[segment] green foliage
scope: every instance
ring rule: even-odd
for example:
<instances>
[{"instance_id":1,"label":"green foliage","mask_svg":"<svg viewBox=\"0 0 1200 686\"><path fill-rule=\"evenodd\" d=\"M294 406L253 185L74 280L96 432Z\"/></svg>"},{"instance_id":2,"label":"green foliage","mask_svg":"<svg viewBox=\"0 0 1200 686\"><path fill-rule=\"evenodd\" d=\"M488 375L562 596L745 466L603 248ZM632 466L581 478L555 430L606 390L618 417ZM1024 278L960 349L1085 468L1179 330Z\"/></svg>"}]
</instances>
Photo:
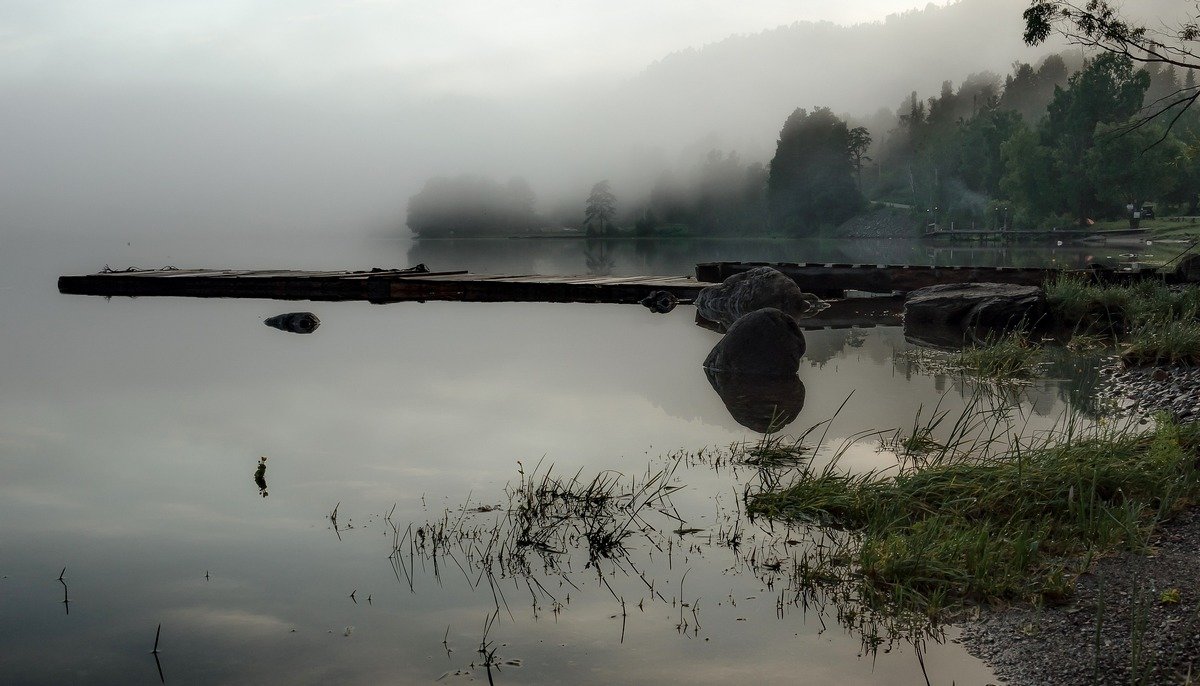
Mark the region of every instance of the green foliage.
<instances>
[{"instance_id":1,"label":"green foliage","mask_svg":"<svg viewBox=\"0 0 1200 686\"><path fill-rule=\"evenodd\" d=\"M1003 145L1021 131L1027 130L1019 114L1011 110L993 108L982 111L967 121L960 124L957 132L958 170L965 185L970 189L996 196L1000 190L1000 182L1004 173L1005 163L1003 153Z\"/></svg>"},{"instance_id":2,"label":"green foliage","mask_svg":"<svg viewBox=\"0 0 1200 686\"><path fill-rule=\"evenodd\" d=\"M1096 128L1094 147L1086 154L1087 175L1101 197L1140 208L1144 201L1161 197L1174 189L1185 159L1183 145L1174 137L1169 135L1162 127L1151 124L1138 126L1136 121L1126 121L1119 124L1102 124Z\"/></svg>"},{"instance_id":3,"label":"green foliage","mask_svg":"<svg viewBox=\"0 0 1200 686\"><path fill-rule=\"evenodd\" d=\"M1067 65L1060 55L1050 55L1036 70L1031 64L1019 63L1014 66L1014 72L1006 78L1002 96L999 104L1001 109L1017 112L1027 124L1034 125L1043 117L1057 87L1065 85L1069 74Z\"/></svg>"},{"instance_id":4,"label":"green foliage","mask_svg":"<svg viewBox=\"0 0 1200 686\"><path fill-rule=\"evenodd\" d=\"M848 134L848 151L854 167L856 178L860 191L862 187L862 165L864 161L870 161L870 157L866 155L872 144L872 136L866 127L860 126L849 130Z\"/></svg>"},{"instance_id":5,"label":"green foliage","mask_svg":"<svg viewBox=\"0 0 1200 686\"><path fill-rule=\"evenodd\" d=\"M929 223L1022 228L1062 226L1115 217L1130 219L1125 205L1152 201L1186 203L1190 212L1200 212L1200 119L1171 99L1196 81L1188 70L1182 86L1177 72L1170 68L1137 69L1135 63L1121 54L1100 53L1069 75L1068 61L1059 55L1048 58L1038 67L1017 63L1001 89L998 77L986 74L972 75L956 92L948 81L937 96L922 102L914 92L898 109L895 128L877 149L881 171L871 192L912 205ZM1172 135L1141 120L1142 106L1180 115Z\"/></svg>"},{"instance_id":6,"label":"green foliage","mask_svg":"<svg viewBox=\"0 0 1200 686\"><path fill-rule=\"evenodd\" d=\"M1035 376L1043 360L1043 354L1041 348L1031 342L1023 332L1016 331L983 345L970 346L959 353L953 364L957 368L982 378L1000 381L1027 379Z\"/></svg>"},{"instance_id":7,"label":"green foliage","mask_svg":"<svg viewBox=\"0 0 1200 686\"><path fill-rule=\"evenodd\" d=\"M809 235L823 225L840 224L864 208L865 201L854 181L850 148L851 142L848 126L827 108L816 108L810 113L803 109L796 109L787 119L780 134L776 152L771 162L767 188L771 219L776 229L791 235Z\"/></svg>"},{"instance_id":8,"label":"green foliage","mask_svg":"<svg viewBox=\"0 0 1200 686\"><path fill-rule=\"evenodd\" d=\"M1102 554L1125 545L1142 546L1153 523L1200 497L1196 460L1200 428L1178 427L1160 418L1157 429L1144 435L1128 429L1099 429L1085 437L1069 432L994 457L956 453L890 477L878 473L850 474L832 465L818 471L810 466L791 487L748 494L749 512L776 519L809 522L850 531L837 548L825 551L815 564L826 577L861 586L863 599L896 611L915 611L931 614L966 601L995 602L1030 599L1057 601L1069 592L1069 576L1087 565L1076 556Z\"/></svg>"},{"instance_id":9,"label":"green foliage","mask_svg":"<svg viewBox=\"0 0 1200 686\"><path fill-rule=\"evenodd\" d=\"M1085 69L1070 78L1067 88L1057 90L1040 131L1043 144L1051 149L1054 162L1055 185L1065 204L1062 209L1073 210L1081 222L1090 217L1095 206L1095 186L1086 172L1087 156L1094 144L1097 125L1125 121L1139 112L1150 78L1144 70L1135 71L1132 61L1122 56L1106 53L1092 60Z\"/></svg>"},{"instance_id":10,"label":"green foliage","mask_svg":"<svg viewBox=\"0 0 1200 686\"><path fill-rule=\"evenodd\" d=\"M1030 222L1050 214L1061 203L1056 190L1051 148L1041 145L1037 132L1022 128L1002 145L1002 156L1004 163L1005 173L1000 182L1000 187L1005 196L1011 199L1025 221Z\"/></svg>"}]
</instances>

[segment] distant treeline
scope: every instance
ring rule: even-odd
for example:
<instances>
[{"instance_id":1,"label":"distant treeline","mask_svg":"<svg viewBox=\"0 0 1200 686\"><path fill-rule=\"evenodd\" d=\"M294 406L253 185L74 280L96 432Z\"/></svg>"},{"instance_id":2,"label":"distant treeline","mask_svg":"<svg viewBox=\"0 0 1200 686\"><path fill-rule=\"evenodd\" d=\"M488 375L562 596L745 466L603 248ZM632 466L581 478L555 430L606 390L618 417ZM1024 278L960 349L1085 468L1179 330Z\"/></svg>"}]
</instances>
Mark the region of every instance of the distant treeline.
<instances>
[{"instance_id":1,"label":"distant treeline","mask_svg":"<svg viewBox=\"0 0 1200 686\"><path fill-rule=\"evenodd\" d=\"M1003 84L992 74L973 75L956 92L948 81L939 95L922 102L914 93L900 110L895 127L875 152L877 161L863 188L873 198L913 205L917 215L926 223L1025 228L1079 225L1101 218L1128 217L1130 205L1139 210L1146 203L1173 204L1179 211L1195 214L1200 184L1200 113L1168 105L1196 87L1194 73L1180 74L1173 68L1142 70L1122 56L1104 53L1070 69L1062 57L1052 56L1036 68L1019 63Z\"/></svg>"},{"instance_id":2,"label":"distant treeline","mask_svg":"<svg viewBox=\"0 0 1200 686\"><path fill-rule=\"evenodd\" d=\"M1037 66L1018 62L1006 78L988 73L970 75L957 89L947 80L937 96L921 99L915 91L894 111L882 110L872 117L847 122L826 108L797 109L784 122L770 163L743 160L735 151L712 150L691 169L664 172L646 195L620 206L605 181L579 200L579 214L547 220L534 213L534 192L520 178L503 185L475 175L432 179L409 201L408 226L420 236L506 235L567 228L606 235L801 236L829 232L869 207L868 198L911 208L914 229L919 225L1034 228L1083 224L1096 219L1130 216L1129 208L1157 202L1194 215L1200 202L1200 113L1170 104L1197 86L1193 72L1181 74L1173 68L1142 70L1122 56L1105 53L1086 61L1053 55ZM595 221L598 188L603 187L606 214L603 222Z\"/></svg>"},{"instance_id":3,"label":"distant treeline","mask_svg":"<svg viewBox=\"0 0 1200 686\"><path fill-rule=\"evenodd\" d=\"M458 235L508 235L524 233L540 226L543 222L534 211L535 195L528 182L516 176L503 185L491 179L473 175L462 175L453 178L437 177L428 180L420 192L409 199L407 225L416 233L423 237L446 237Z\"/></svg>"}]
</instances>

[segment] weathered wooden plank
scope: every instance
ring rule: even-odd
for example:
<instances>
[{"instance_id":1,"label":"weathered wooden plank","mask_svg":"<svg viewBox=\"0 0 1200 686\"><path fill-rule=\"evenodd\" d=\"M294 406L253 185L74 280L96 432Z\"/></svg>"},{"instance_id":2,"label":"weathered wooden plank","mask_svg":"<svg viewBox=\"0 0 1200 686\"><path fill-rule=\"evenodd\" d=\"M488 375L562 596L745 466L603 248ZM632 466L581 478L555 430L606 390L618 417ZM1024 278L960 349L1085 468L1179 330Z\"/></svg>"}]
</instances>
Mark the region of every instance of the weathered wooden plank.
<instances>
[{"instance_id":1,"label":"weathered wooden plank","mask_svg":"<svg viewBox=\"0 0 1200 686\"><path fill-rule=\"evenodd\" d=\"M691 299L702 285L687 277L616 277L594 276L482 275L463 272L418 273L383 270L373 272L277 270L194 270L185 275L179 274L168 282L158 277L159 272L128 272L62 277L59 284L61 292L103 295L169 295L193 297L252 297L323 300L364 299L379 302L410 300L534 301L569 302L638 302L651 290L669 290L684 299Z\"/></svg>"},{"instance_id":2,"label":"weathered wooden plank","mask_svg":"<svg viewBox=\"0 0 1200 686\"><path fill-rule=\"evenodd\" d=\"M762 264L725 262L696 265L697 277L675 276L565 276L472 274L464 271L416 272L395 270L355 271L268 270L175 270L107 272L59 278L60 292L94 295L273 298L299 300L367 300L378 303L411 300L527 301L636 303L652 290L667 290L682 299L692 299L710 280L720 280ZM1038 285L1063 271L1054 269L1003 267L936 267L920 265L790 264L777 263L772 266L791 277L803 289L823 297L840 297L848 290L881 293L905 292L932 284L992 281ZM1157 273L1149 270L1142 272L1082 271L1076 273L1103 280L1133 279ZM1188 279L1193 270L1182 269L1165 275L1168 280Z\"/></svg>"}]
</instances>

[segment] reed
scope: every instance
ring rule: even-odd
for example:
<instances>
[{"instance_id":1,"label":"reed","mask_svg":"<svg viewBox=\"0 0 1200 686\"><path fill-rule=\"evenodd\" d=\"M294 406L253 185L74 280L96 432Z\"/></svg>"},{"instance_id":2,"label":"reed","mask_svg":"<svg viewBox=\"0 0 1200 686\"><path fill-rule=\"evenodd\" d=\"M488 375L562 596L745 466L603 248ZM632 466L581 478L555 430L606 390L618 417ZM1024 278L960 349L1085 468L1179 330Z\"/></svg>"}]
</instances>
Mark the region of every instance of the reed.
<instances>
[{"instance_id":1,"label":"reed","mask_svg":"<svg viewBox=\"0 0 1200 686\"><path fill-rule=\"evenodd\" d=\"M1028 379L1037 375L1045 360L1045 356L1041 347L1032 342L1023 331L1015 331L984 344L965 348L953 359L951 366L973 376L999 381Z\"/></svg>"}]
</instances>

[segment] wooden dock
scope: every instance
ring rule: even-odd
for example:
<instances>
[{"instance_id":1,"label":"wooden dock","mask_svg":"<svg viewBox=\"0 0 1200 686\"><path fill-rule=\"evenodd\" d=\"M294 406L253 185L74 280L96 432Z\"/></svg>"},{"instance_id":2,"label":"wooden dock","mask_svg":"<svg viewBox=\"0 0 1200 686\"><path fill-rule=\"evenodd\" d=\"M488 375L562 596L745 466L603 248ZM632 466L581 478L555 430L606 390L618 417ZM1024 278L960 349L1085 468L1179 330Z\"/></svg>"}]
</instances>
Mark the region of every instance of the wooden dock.
<instances>
[{"instance_id":1,"label":"wooden dock","mask_svg":"<svg viewBox=\"0 0 1200 686\"><path fill-rule=\"evenodd\" d=\"M691 300L705 284L686 276L649 276L627 277L587 276L499 275L475 274L464 271L442 271L438 272L403 270L340 271L162 269L110 271L87 275L59 277L58 286L61 293L106 296L154 296L256 298L323 301L364 300L377 303L416 301L636 303L653 290L666 290L682 300Z\"/></svg>"},{"instance_id":2,"label":"wooden dock","mask_svg":"<svg viewBox=\"0 0 1200 686\"><path fill-rule=\"evenodd\" d=\"M636 303L653 290L667 290L682 300L691 300L707 284L690 277L616 277L512 275L485 275L459 271L425 272L402 270L346 271L261 271L167 269L110 271L87 275L59 277L59 289L61 293L100 296L158 296L329 301L365 300L376 303L390 303L420 301ZM812 317L798 321L803 329L819 329L900 325L903 298L863 298L834 301ZM701 320L702 325L720 331L721 326Z\"/></svg>"},{"instance_id":3,"label":"wooden dock","mask_svg":"<svg viewBox=\"0 0 1200 686\"><path fill-rule=\"evenodd\" d=\"M1076 240L1094 236L1105 237L1150 237L1149 229L1109 229L1077 228L1042 230L1037 229L1019 230L1002 228L990 229L938 229L927 230L922 234L924 238L938 240L973 240L1022 241L1044 239Z\"/></svg>"},{"instance_id":4,"label":"wooden dock","mask_svg":"<svg viewBox=\"0 0 1200 686\"><path fill-rule=\"evenodd\" d=\"M1163 274L1153 269L1134 271L1105 269L1065 270L1049 268L985 267L828 263L713 262L696 265L696 276L699 281L720 282L732 275L763 266L769 266L791 277L803 290L824 298L844 298L847 290L871 293L904 293L931 285L953 283L1005 283L1040 286L1050 279L1065 275L1071 275L1108 282L1120 282L1155 276L1175 282L1185 280L1183 265L1179 269Z\"/></svg>"},{"instance_id":5,"label":"wooden dock","mask_svg":"<svg viewBox=\"0 0 1200 686\"><path fill-rule=\"evenodd\" d=\"M792 278L803 290L824 298L845 298L848 291L893 295L934 284L992 282L1040 286L1048 280L1067 274L1104 282L1127 282L1145 278L1162 278L1169 283L1200 282L1200 255L1189 255L1167 270L1143 269L1137 271L1101 268L1069 271L1047 268L975 267L892 265L727 262L697 264L695 276L570 276L473 274L466 271L431 272L424 268L359 271L236 270L178 269L106 271L95 274L59 277L58 286L61 293L101 296L154 296L252 298L323 301L362 300L378 303L417 301L635 303L656 290L668 291L683 301L692 301L703 287L759 266L770 266Z\"/></svg>"}]
</instances>

